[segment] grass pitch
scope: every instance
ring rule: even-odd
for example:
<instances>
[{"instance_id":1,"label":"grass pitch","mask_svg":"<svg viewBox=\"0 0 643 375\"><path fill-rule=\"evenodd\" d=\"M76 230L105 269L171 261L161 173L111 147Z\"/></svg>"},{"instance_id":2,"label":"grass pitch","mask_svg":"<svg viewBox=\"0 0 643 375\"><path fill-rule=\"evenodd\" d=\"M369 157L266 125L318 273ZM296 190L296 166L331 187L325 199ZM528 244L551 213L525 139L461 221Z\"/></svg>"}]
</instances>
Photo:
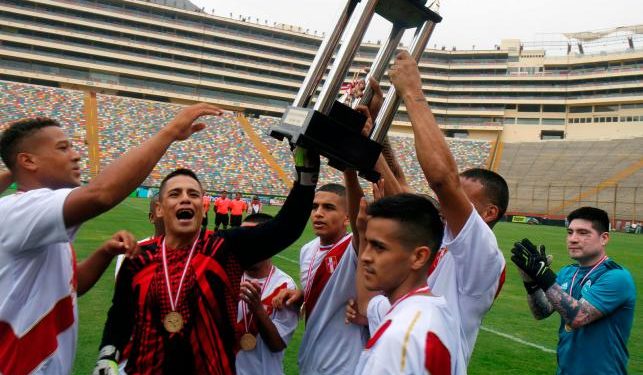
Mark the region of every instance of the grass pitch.
<instances>
[{"instance_id":1,"label":"grass pitch","mask_svg":"<svg viewBox=\"0 0 643 375\"><path fill-rule=\"evenodd\" d=\"M535 321L529 312L523 287L518 274L508 256L513 242L528 236L534 243L546 243L548 252L554 255L553 269L557 270L572 262L565 253L565 228L508 223L499 223L494 230L508 263L506 282L499 297L483 322L469 368L469 375L503 374L555 374L557 356L549 351L556 349L558 320L557 313L544 321ZM114 287L113 263L93 289L79 299L80 328L74 374L90 374L95 364L104 322L110 305ZM115 209L83 225L74 244L79 259L83 259L116 231L122 229L127 229L141 238L149 236L153 230L147 219L148 201L143 199L129 198ZM612 232L607 254L631 272L638 291L643 290L643 275L640 270L643 263L643 236ZM643 334L641 330L643 315L642 296L638 293L634 324L628 346L630 353L629 374L643 374ZM300 239L273 259L274 263L298 281L299 248L315 236L309 226ZM284 364L286 374L297 374L297 352L304 328L301 323L286 352ZM277 212L275 208L267 207L269 213Z\"/></svg>"}]
</instances>

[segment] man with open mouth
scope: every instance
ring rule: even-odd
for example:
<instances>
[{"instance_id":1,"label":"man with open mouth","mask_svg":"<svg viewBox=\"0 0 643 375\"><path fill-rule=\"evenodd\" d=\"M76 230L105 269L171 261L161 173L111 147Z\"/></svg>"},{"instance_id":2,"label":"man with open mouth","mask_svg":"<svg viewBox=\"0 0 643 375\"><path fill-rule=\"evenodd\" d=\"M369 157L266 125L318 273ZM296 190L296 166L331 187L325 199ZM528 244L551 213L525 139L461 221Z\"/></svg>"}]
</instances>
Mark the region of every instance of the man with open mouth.
<instances>
[{"instance_id":1,"label":"man with open mouth","mask_svg":"<svg viewBox=\"0 0 643 375\"><path fill-rule=\"evenodd\" d=\"M195 173L186 169L178 169L168 175L161 183L157 213L163 219L166 235L143 247L141 256L125 261L118 276L113 302L104 331L98 362L94 374L118 374L116 364L123 349L131 338L131 349L125 370L129 374L235 374L235 356L240 346L235 335L241 276L246 268L271 257L297 240L304 230L312 205L319 168L319 156L300 148L294 148L297 178L282 208L274 219L254 227L241 227L223 231L201 230L203 188Z\"/></svg>"}]
</instances>

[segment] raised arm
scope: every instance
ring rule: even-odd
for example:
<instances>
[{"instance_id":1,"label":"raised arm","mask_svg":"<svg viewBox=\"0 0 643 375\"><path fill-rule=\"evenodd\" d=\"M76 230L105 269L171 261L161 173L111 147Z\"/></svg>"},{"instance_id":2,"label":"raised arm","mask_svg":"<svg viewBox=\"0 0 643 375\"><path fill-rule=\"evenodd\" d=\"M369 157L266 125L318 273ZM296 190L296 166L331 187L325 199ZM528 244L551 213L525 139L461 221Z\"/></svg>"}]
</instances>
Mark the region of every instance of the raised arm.
<instances>
[{"instance_id":1,"label":"raised arm","mask_svg":"<svg viewBox=\"0 0 643 375\"><path fill-rule=\"evenodd\" d=\"M395 65L390 69L390 78L398 93L405 103L411 122L414 135L416 152L420 166L430 186L437 196L441 204L441 210L454 237L458 235L474 208L462 189L459 178L457 165L441 131L429 107L422 90L421 80L417 64L405 50L396 57Z\"/></svg>"},{"instance_id":2,"label":"raised arm","mask_svg":"<svg viewBox=\"0 0 643 375\"><path fill-rule=\"evenodd\" d=\"M297 178L283 206L273 219L265 223L252 227L239 227L222 233L228 243L235 249L237 257L244 266L248 266L269 258L288 247L299 238L305 227L311 211L320 165L319 154L297 147L294 152Z\"/></svg>"},{"instance_id":3,"label":"raised arm","mask_svg":"<svg viewBox=\"0 0 643 375\"><path fill-rule=\"evenodd\" d=\"M183 108L175 118L157 133L138 147L134 148L112 163L86 185L73 190L66 199L63 210L64 221L67 227L75 226L107 211L122 201L137 187L142 183L173 142L187 139L190 135L203 129L206 125L202 123L194 123L199 117L207 115L221 115L221 110L214 106L203 103Z\"/></svg>"}]
</instances>

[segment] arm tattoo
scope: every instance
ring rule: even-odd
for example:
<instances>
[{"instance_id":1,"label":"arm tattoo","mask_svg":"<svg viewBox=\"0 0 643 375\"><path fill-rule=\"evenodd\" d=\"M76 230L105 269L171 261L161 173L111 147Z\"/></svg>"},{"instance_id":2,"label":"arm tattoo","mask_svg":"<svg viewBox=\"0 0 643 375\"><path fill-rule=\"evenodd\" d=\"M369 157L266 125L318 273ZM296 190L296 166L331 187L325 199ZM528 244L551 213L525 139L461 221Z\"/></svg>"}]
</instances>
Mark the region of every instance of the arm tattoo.
<instances>
[{"instance_id":1,"label":"arm tattoo","mask_svg":"<svg viewBox=\"0 0 643 375\"><path fill-rule=\"evenodd\" d=\"M552 314L554 310L552 306L548 300L545 294L542 290L537 290L534 294L527 294L528 304L533 316L538 320L540 320L548 317Z\"/></svg>"},{"instance_id":2,"label":"arm tattoo","mask_svg":"<svg viewBox=\"0 0 643 375\"><path fill-rule=\"evenodd\" d=\"M567 293L556 283L545 292L547 298L555 310L558 311L567 324L568 324L573 328L578 328L590 323L604 316L601 312L584 299L577 300Z\"/></svg>"}]
</instances>

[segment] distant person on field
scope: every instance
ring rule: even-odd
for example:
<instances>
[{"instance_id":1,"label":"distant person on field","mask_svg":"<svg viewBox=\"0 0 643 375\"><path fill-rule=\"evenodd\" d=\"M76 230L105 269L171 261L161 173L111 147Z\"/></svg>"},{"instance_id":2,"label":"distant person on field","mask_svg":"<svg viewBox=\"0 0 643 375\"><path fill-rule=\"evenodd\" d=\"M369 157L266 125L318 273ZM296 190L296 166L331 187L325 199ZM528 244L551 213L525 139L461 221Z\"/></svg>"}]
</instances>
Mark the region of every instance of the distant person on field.
<instances>
[{"instance_id":1,"label":"distant person on field","mask_svg":"<svg viewBox=\"0 0 643 375\"><path fill-rule=\"evenodd\" d=\"M636 298L636 290L630 272L608 257L606 253L606 247L609 241L609 219L606 211L591 207L583 207L573 211L568 215L567 242L568 255L577 263L563 267L557 275L551 270L544 245L534 246L527 238L515 244L512 250L512 260L520 270L528 296L529 309L537 320L543 319L558 311L561 318L558 333L559 340L557 351L558 364L557 375L604 374L627 374L628 351L627 344L631 332Z\"/></svg>"},{"instance_id":2,"label":"distant person on field","mask_svg":"<svg viewBox=\"0 0 643 375\"><path fill-rule=\"evenodd\" d=\"M250 214L254 214L261 213L262 211L262 204L258 196L254 196L249 206L248 207L248 213Z\"/></svg>"},{"instance_id":3,"label":"distant person on field","mask_svg":"<svg viewBox=\"0 0 643 375\"><path fill-rule=\"evenodd\" d=\"M231 200L227 196L227 191L224 190L221 194L221 196L215 199L213 209L215 212L215 226L214 230L219 230L219 228L222 224L224 230L228 228L229 222L229 216L230 206Z\"/></svg>"},{"instance_id":4,"label":"distant person on field","mask_svg":"<svg viewBox=\"0 0 643 375\"><path fill-rule=\"evenodd\" d=\"M269 258L253 265L244 272L241 283L241 291L237 317L237 334L241 349L238 353L236 359L237 375L276 375L283 374L283 365L284 351L293 335L299 321L297 312L288 308L277 309L272 306L272 300L281 290L297 288L293 279L281 270L273 265ZM273 218L267 214L260 213L247 215L241 226L254 226L267 222Z\"/></svg>"},{"instance_id":5,"label":"distant person on field","mask_svg":"<svg viewBox=\"0 0 643 375\"><path fill-rule=\"evenodd\" d=\"M247 204L241 197L241 193L236 192L234 199L230 203L230 227L237 227L241 226L243 214L248 208Z\"/></svg>"},{"instance_id":6,"label":"distant person on field","mask_svg":"<svg viewBox=\"0 0 643 375\"><path fill-rule=\"evenodd\" d=\"M0 154L17 185L17 193L0 198L0 352L0 374L70 374L75 356L78 327L76 298L89 290L103 273L117 253L129 253L135 250L136 244L132 237L117 234L110 241L109 249L102 247L76 266L76 257L71 244L81 224L111 209L122 201L143 182L171 144L184 139L204 128L204 124L194 124L195 120L204 115L220 115L221 111L212 105L198 104L183 109L161 130L139 146L130 150L112 163L86 185L81 185L80 157L57 121L46 118L23 119L12 124L0 136Z\"/></svg>"},{"instance_id":7,"label":"distant person on field","mask_svg":"<svg viewBox=\"0 0 643 375\"><path fill-rule=\"evenodd\" d=\"M203 219L202 224L203 229L206 230L208 225L208 214L211 203L211 198L208 194L204 194L203 199L203 209L204 215Z\"/></svg>"}]
</instances>

